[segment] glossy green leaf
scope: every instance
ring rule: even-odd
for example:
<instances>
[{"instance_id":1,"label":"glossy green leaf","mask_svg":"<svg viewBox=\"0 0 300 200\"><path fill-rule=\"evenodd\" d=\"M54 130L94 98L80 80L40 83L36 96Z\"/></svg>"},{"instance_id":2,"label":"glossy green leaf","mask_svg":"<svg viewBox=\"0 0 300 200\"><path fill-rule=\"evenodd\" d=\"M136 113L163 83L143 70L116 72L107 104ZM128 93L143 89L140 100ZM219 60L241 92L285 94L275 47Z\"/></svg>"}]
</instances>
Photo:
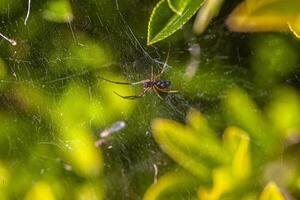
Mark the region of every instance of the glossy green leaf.
<instances>
[{"instance_id":1,"label":"glossy green leaf","mask_svg":"<svg viewBox=\"0 0 300 200\"><path fill-rule=\"evenodd\" d=\"M176 14L181 15L185 8L189 2L191 0L167 0L170 8L174 11L172 12L178 13Z\"/></svg>"},{"instance_id":2,"label":"glossy green leaf","mask_svg":"<svg viewBox=\"0 0 300 200\"><path fill-rule=\"evenodd\" d=\"M159 178L158 181L148 188L143 198L143 200L154 200L175 199L179 199L177 200L191 198L191 196L196 196L195 185L196 187L198 185L198 181L193 177L189 174L182 171L178 171L180 172L171 172Z\"/></svg>"},{"instance_id":3,"label":"glossy green leaf","mask_svg":"<svg viewBox=\"0 0 300 200\"><path fill-rule=\"evenodd\" d=\"M167 0L161 0L155 7L152 12L149 22L148 27L148 36L147 41L148 45L153 44L157 42L166 38L182 27L196 12L200 7L202 4L203 0L195 0L189 1L184 10L183 10L181 15L179 15L173 12L170 8L168 3Z\"/></svg>"}]
</instances>

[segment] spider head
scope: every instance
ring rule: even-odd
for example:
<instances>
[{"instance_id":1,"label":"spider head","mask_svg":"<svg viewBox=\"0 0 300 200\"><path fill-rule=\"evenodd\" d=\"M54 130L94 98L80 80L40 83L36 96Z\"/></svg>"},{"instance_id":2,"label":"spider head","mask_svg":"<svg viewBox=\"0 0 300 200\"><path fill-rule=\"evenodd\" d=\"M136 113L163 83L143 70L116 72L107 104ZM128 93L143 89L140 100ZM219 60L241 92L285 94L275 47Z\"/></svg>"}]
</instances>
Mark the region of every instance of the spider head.
<instances>
[{"instance_id":1,"label":"spider head","mask_svg":"<svg viewBox=\"0 0 300 200\"><path fill-rule=\"evenodd\" d=\"M147 81L143 83L143 87L146 88L152 87L153 86L153 82L149 81Z\"/></svg>"}]
</instances>

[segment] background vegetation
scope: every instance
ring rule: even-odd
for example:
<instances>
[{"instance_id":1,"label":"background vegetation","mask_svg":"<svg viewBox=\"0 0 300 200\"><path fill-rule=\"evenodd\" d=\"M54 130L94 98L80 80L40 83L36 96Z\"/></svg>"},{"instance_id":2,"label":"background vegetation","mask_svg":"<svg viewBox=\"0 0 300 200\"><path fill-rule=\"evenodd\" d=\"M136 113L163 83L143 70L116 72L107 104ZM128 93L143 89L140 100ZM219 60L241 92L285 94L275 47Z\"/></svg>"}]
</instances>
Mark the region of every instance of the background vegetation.
<instances>
[{"instance_id":1,"label":"background vegetation","mask_svg":"<svg viewBox=\"0 0 300 200\"><path fill-rule=\"evenodd\" d=\"M44 0L38 1L0 0L1 33L16 42L0 39L0 199L90 199L211 199L248 199L275 200L300 198L299 148L300 110L299 77L299 19L300 2L293 0L200 1L166 0L157 1L139 0L85 0ZM141 99L131 101L120 98L113 91L126 95L139 94L143 87L113 84L105 81L101 77L113 80L132 82L150 78L152 65L156 74L160 71L166 60L168 66L162 78L172 81L172 88L180 91L176 94L162 94L163 101L151 92ZM102 140L100 146L94 145L100 138L99 134L120 119L126 123L125 128Z\"/></svg>"}]
</instances>

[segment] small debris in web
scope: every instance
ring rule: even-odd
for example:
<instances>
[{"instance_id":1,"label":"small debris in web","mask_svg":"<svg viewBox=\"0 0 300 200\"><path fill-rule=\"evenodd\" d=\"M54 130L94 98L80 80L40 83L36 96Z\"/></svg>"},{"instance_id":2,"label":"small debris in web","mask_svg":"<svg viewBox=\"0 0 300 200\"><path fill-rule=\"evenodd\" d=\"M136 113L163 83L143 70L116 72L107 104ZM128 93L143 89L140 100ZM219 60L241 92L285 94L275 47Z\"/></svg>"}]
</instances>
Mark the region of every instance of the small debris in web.
<instances>
[{"instance_id":1,"label":"small debris in web","mask_svg":"<svg viewBox=\"0 0 300 200\"><path fill-rule=\"evenodd\" d=\"M96 147L99 147L105 144L106 143L105 139L100 139L96 141L95 144Z\"/></svg>"},{"instance_id":2,"label":"small debris in web","mask_svg":"<svg viewBox=\"0 0 300 200\"><path fill-rule=\"evenodd\" d=\"M119 131L124 128L125 128L126 124L124 121L118 121L114 123L110 128L106 129L100 133L100 137L104 138L109 136L114 133Z\"/></svg>"},{"instance_id":3,"label":"small debris in web","mask_svg":"<svg viewBox=\"0 0 300 200\"><path fill-rule=\"evenodd\" d=\"M188 65L187 65L185 74L186 78L190 79L194 76L197 71L200 61L200 57L201 49L199 44L193 42L188 49L191 55L191 58Z\"/></svg>"},{"instance_id":4,"label":"small debris in web","mask_svg":"<svg viewBox=\"0 0 300 200\"><path fill-rule=\"evenodd\" d=\"M17 44L18 43L14 40L7 37L1 33L0 32L0 36L11 44L11 45L16 46Z\"/></svg>"},{"instance_id":5,"label":"small debris in web","mask_svg":"<svg viewBox=\"0 0 300 200\"><path fill-rule=\"evenodd\" d=\"M67 171L71 171L72 170L72 166L68 164L64 164L64 169Z\"/></svg>"},{"instance_id":6,"label":"small debris in web","mask_svg":"<svg viewBox=\"0 0 300 200\"><path fill-rule=\"evenodd\" d=\"M99 134L101 138L102 139L100 139L95 142L95 146L98 147L99 147L105 144L106 143L106 139L104 139L108 137L114 133L119 131L126 127L126 123L123 121L118 121L113 124L112 125L112 126L104 130ZM112 148L111 144L108 148Z\"/></svg>"},{"instance_id":7,"label":"small debris in web","mask_svg":"<svg viewBox=\"0 0 300 200\"><path fill-rule=\"evenodd\" d=\"M156 164L153 164L154 172L154 179L153 184L156 184L157 181L158 169Z\"/></svg>"},{"instance_id":8,"label":"small debris in web","mask_svg":"<svg viewBox=\"0 0 300 200\"><path fill-rule=\"evenodd\" d=\"M28 4L27 13L24 21L24 25L26 25L30 14L31 6L31 0L28 0Z\"/></svg>"}]
</instances>

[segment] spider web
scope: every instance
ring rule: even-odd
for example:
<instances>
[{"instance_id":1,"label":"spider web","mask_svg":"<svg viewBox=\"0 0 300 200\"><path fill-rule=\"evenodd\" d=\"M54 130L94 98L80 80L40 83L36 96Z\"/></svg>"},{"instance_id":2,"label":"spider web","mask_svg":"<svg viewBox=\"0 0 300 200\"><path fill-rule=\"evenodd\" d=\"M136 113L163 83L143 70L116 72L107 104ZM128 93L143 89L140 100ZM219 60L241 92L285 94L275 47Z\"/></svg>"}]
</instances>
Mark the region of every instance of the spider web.
<instances>
[{"instance_id":1,"label":"spider web","mask_svg":"<svg viewBox=\"0 0 300 200\"><path fill-rule=\"evenodd\" d=\"M132 103L136 105L130 115L119 115L113 120L104 119L102 123L97 124L91 119L81 123L91 129L94 137L99 139L99 133L108 128L117 120L126 121L126 127L122 130L113 134L101 148L105 159L105 171L107 179L107 199L120 199L124 193L126 199L132 198L140 199L145 189L157 179L157 174L161 174L174 167L174 163L161 151L151 136L151 121L158 117L172 119L183 122L187 111L192 107L197 108L204 112L217 112L222 94L211 93L208 88L202 92L194 92L199 88L189 89L195 84L187 82L181 83L179 78L185 76L191 79L201 73L203 79L207 78L203 85L212 85L216 82L228 83L228 77L237 72L231 68L214 69L208 72L198 68L200 63L208 68L215 62L229 61L229 54L220 52L219 48L223 45L225 36L218 32L212 34L208 32L203 38L207 45L199 46L199 41L191 32L191 23L186 26L174 36L158 45L146 46L147 22L155 1L132 0L128 1L109 0L105 1L84 1L74 0L70 1L75 19L67 23L46 23L40 16L48 1L29 1L20 3L13 9L8 2L5 7L6 11L1 14L2 51L0 55L7 69L7 76L0 80L1 102L1 113L0 117L3 121L4 133L0 141L5 141L1 150L1 157L9 163L16 163L16 168L26 165L31 166L32 170L26 169L38 179L57 170L66 178L65 186L71 188L74 180L83 180L73 172L72 166L64 158L60 151L66 151L71 148L69 142L57 133L56 120L50 117L53 108L59 107L71 84L76 82L75 92L84 87L90 99L95 99L96 87L99 82L97 75L105 77L113 73L117 78L121 77L127 81L133 82L150 78L152 65L157 74L166 62L166 58L169 53L171 58L167 61L167 69L162 78L169 79L174 83L173 87L180 90L179 94L164 95L164 101L156 97L154 93L150 93L144 98ZM113 59L102 63L98 68L90 68L82 65L81 59L74 49L84 49L90 41L102 43L109 46ZM90 58L85 62L95 64L101 57ZM142 88L137 87L130 90L133 94L141 92ZM102 101L106 96L100 93L95 103ZM52 152L41 152L46 145ZM117 115L115 110L105 116ZM142 177L145 183L139 182ZM214 119L212 114L211 120L219 121ZM113 95L113 89L109 92ZM63 127L66 131L69 127ZM182 45L177 44L181 41Z\"/></svg>"}]
</instances>

